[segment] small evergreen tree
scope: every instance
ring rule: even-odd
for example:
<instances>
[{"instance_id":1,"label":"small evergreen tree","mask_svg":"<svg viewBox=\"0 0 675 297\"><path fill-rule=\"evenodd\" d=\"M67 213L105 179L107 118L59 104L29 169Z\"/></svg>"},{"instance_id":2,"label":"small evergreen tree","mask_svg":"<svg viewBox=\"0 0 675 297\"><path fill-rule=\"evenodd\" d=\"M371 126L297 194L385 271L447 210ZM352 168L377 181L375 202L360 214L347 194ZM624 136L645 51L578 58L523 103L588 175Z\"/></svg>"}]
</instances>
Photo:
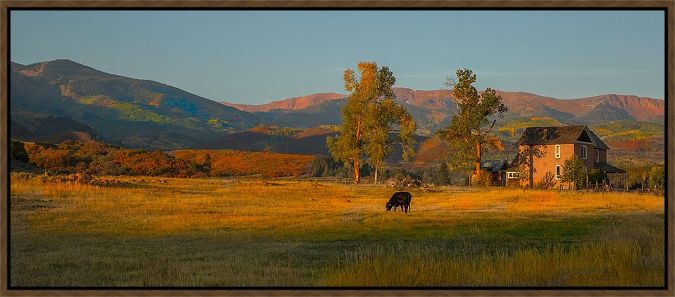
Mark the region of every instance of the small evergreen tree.
<instances>
[{"instance_id":1,"label":"small evergreen tree","mask_svg":"<svg viewBox=\"0 0 675 297\"><path fill-rule=\"evenodd\" d=\"M586 180L586 167L583 161L575 156L572 158L568 159L564 162L562 175L561 177L561 181L573 185L574 189L578 189L585 186Z\"/></svg>"}]
</instances>

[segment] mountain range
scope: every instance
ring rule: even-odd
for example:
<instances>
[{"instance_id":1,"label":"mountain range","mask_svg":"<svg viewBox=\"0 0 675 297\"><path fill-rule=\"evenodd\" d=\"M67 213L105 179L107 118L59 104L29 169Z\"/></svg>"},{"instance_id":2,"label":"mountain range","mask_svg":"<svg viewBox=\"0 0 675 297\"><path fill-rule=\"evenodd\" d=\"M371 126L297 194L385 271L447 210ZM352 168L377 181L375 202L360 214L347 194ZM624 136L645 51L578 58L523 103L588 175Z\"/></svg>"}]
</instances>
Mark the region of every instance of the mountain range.
<instances>
[{"instance_id":1,"label":"mountain range","mask_svg":"<svg viewBox=\"0 0 675 297\"><path fill-rule=\"evenodd\" d=\"M28 65L10 64L10 84L11 136L19 138L32 138L45 141L57 141L84 134L97 137L107 142L128 147L162 148L199 147L210 143L212 139L226 133L255 126L259 121L257 116L158 82L130 78L106 73L69 60L57 60ZM50 128L60 130L48 135L40 135L52 124L44 119L49 117L72 123Z\"/></svg>"},{"instance_id":2,"label":"mountain range","mask_svg":"<svg viewBox=\"0 0 675 297\"><path fill-rule=\"evenodd\" d=\"M26 65L10 63L10 134L12 138L31 141L56 142L71 139L95 139L123 147L167 150L183 148L233 148L245 150L269 150L300 153L325 153L325 137L339 133L335 126L341 123L341 108L347 100L347 95L336 93L320 93L275 101L260 105L248 105L224 102L219 103L159 82L135 79L103 72L69 60L56 60ZM596 127L613 123L606 136L631 141L662 137L665 105L663 100L637 96L609 94L577 99L559 99L523 92L497 91L510 110L499 123L499 134L511 142L524 127L545 124L585 124ZM417 122L420 146L427 151L435 151L421 145L438 129L446 125L457 111L457 105L449 90L415 90L407 88L394 88L397 102L406 108Z\"/></svg>"},{"instance_id":3,"label":"mountain range","mask_svg":"<svg viewBox=\"0 0 675 297\"><path fill-rule=\"evenodd\" d=\"M595 124L620 120L628 120L654 122L663 122L665 106L663 100L637 96L609 94L577 99L557 99L524 92L497 91L509 109L505 117L509 119L524 117L549 117L568 124ZM259 105L247 105L223 102L224 105L229 106L258 115L264 123L300 128L305 128L323 124L339 124L341 116L340 107L346 103L347 95L334 93L321 93L286 99ZM405 88L393 88L397 102L408 110L418 123L418 133L429 134L441 127L445 126L457 111L457 104L449 90L416 90Z\"/></svg>"}]
</instances>

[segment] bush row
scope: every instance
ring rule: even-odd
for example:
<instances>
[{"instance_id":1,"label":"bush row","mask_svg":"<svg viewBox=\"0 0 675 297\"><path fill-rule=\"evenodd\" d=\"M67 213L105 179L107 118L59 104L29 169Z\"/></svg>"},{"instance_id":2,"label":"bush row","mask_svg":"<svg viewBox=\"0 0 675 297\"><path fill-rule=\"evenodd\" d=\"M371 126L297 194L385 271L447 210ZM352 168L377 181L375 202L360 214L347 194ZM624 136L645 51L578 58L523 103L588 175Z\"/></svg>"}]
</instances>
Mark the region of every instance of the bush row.
<instances>
[{"instance_id":1,"label":"bush row","mask_svg":"<svg viewBox=\"0 0 675 297\"><path fill-rule=\"evenodd\" d=\"M13 168L19 168L18 163L24 163L34 169L45 170L58 173L69 174L80 172L92 175L137 175L179 177L221 176L231 176L259 174L272 177L287 176L296 176L308 174L314 157L305 155L280 154L263 152L246 152L227 150L186 150L171 152L157 150L151 151L117 148L96 141L78 142L64 142L58 145L48 144L25 143L13 140L10 147L10 155Z\"/></svg>"}]
</instances>

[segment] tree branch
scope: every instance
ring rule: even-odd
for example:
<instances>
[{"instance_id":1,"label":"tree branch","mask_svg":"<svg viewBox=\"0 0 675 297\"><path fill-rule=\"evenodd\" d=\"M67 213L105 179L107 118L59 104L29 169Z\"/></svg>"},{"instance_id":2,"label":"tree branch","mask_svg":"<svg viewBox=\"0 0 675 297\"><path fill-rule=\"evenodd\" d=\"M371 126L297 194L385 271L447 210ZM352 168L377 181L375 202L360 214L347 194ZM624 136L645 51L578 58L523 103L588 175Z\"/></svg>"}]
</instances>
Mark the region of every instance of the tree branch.
<instances>
[{"instance_id":1,"label":"tree branch","mask_svg":"<svg viewBox=\"0 0 675 297\"><path fill-rule=\"evenodd\" d=\"M495 118L492 122L492 123L489 128L489 129L486 130L481 133L482 134L486 134L490 132L494 127L496 123L496 119Z\"/></svg>"}]
</instances>

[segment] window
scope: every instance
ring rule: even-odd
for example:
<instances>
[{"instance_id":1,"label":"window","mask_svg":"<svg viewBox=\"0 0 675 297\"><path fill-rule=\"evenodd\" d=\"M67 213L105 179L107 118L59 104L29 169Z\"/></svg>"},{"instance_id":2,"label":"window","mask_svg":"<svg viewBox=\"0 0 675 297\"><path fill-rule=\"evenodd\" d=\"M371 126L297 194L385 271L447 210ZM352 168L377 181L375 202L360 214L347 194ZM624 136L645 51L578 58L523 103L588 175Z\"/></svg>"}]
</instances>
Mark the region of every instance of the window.
<instances>
[{"instance_id":1,"label":"window","mask_svg":"<svg viewBox=\"0 0 675 297\"><path fill-rule=\"evenodd\" d=\"M559 159L561 155L560 151L561 151L560 145L555 145L555 158Z\"/></svg>"},{"instance_id":2,"label":"window","mask_svg":"<svg viewBox=\"0 0 675 297\"><path fill-rule=\"evenodd\" d=\"M597 149L595 151L595 162L598 163L600 162L600 151L601 150Z\"/></svg>"},{"instance_id":3,"label":"window","mask_svg":"<svg viewBox=\"0 0 675 297\"><path fill-rule=\"evenodd\" d=\"M583 145L580 147L582 148L581 153L581 159L587 159L587 146Z\"/></svg>"},{"instance_id":4,"label":"window","mask_svg":"<svg viewBox=\"0 0 675 297\"><path fill-rule=\"evenodd\" d=\"M556 165L556 176L555 174L556 179L560 179L561 177L561 165Z\"/></svg>"},{"instance_id":5,"label":"window","mask_svg":"<svg viewBox=\"0 0 675 297\"><path fill-rule=\"evenodd\" d=\"M519 176L519 172L507 172L507 178L518 178Z\"/></svg>"}]
</instances>

